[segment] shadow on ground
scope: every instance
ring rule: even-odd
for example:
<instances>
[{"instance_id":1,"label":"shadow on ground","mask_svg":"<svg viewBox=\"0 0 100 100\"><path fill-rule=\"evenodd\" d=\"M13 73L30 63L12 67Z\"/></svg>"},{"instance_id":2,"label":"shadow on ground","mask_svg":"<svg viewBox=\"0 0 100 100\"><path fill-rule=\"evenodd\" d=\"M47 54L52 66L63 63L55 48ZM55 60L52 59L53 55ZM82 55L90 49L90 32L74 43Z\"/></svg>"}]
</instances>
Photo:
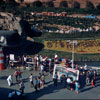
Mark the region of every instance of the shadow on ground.
<instances>
[{"instance_id":1,"label":"shadow on ground","mask_svg":"<svg viewBox=\"0 0 100 100\"><path fill-rule=\"evenodd\" d=\"M24 55L22 54L28 55L32 55L37 53L41 51L44 47L44 45L42 43L34 42L26 40L22 41L21 45L20 45L17 47L7 47L3 48L3 51L5 55L11 54L20 55Z\"/></svg>"},{"instance_id":2,"label":"shadow on ground","mask_svg":"<svg viewBox=\"0 0 100 100\"><path fill-rule=\"evenodd\" d=\"M83 92L88 91L96 87L100 86L99 82L100 84L100 76L96 77L95 83L95 87L93 87L92 88L91 83L87 86L86 85L86 81L85 83L86 77L84 76L80 76L80 81L81 87L80 88L80 92ZM86 87L86 88L85 89L85 87Z\"/></svg>"},{"instance_id":3,"label":"shadow on ground","mask_svg":"<svg viewBox=\"0 0 100 100\"><path fill-rule=\"evenodd\" d=\"M6 80L8 76L2 76L1 75L0 80Z\"/></svg>"},{"instance_id":4,"label":"shadow on ground","mask_svg":"<svg viewBox=\"0 0 100 100\"><path fill-rule=\"evenodd\" d=\"M45 95L51 94L52 93L59 92L63 87L61 83L59 82L57 86L54 86L52 82L51 84L46 86L45 88L38 90L38 92L32 91L34 92L28 93L26 95L26 99L30 99L28 100L33 99L37 99ZM48 97L48 99L49 99L49 98Z\"/></svg>"},{"instance_id":5,"label":"shadow on ground","mask_svg":"<svg viewBox=\"0 0 100 100\"><path fill-rule=\"evenodd\" d=\"M14 91L19 91L17 90L6 88L0 88L0 100L25 100L25 98L21 96L13 96L13 98L9 99L8 96L8 94Z\"/></svg>"}]
</instances>

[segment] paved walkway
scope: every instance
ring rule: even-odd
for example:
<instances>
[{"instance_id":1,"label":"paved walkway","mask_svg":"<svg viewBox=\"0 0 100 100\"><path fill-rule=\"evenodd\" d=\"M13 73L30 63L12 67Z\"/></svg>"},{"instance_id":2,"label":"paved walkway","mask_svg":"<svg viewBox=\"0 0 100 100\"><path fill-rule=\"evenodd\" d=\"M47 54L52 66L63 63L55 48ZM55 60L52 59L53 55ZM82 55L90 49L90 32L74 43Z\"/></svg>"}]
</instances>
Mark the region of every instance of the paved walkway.
<instances>
[{"instance_id":1,"label":"paved walkway","mask_svg":"<svg viewBox=\"0 0 100 100\"><path fill-rule=\"evenodd\" d=\"M81 89L79 94L78 95L74 92L76 91L70 91L65 88L62 88L61 84L59 83L57 87L54 87L53 84L51 76L50 76L46 73L45 72L46 78L46 84L45 88L40 90L40 92L39 90L37 94L35 91L35 89L30 87L30 83L28 78L30 75L30 73L33 73L33 76L38 76L39 74L39 72L24 70L22 76L23 81L24 79L25 85L25 89L26 99L32 99L30 100L35 99L100 99L100 95L99 97L100 91L100 78L97 79L96 87L95 88L91 88L91 86L88 86L84 87ZM0 99L6 99L8 94L11 90L19 90L19 85L14 85L10 87L8 85L6 80L9 74L15 73L14 72L14 70L2 70L4 71L0 71ZM15 83L15 80L12 81Z\"/></svg>"}]
</instances>

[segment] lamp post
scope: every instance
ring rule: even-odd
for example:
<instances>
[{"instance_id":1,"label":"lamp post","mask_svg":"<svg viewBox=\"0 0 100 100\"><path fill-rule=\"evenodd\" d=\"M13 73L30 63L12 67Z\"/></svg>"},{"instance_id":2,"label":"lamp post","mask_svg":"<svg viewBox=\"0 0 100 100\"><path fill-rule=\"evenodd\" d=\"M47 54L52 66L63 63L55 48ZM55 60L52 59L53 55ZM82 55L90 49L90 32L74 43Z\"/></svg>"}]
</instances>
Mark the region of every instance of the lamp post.
<instances>
[{"instance_id":1,"label":"lamp post","mask_svg":"<svg viewBox=\"0 0 100 100\"><path fill-rule=\"evenodd\" d=\"M77 45L77 41L75 40L74 40L71 42L70 40L66 41L69 42L70 45L72 43L72 70L74 67L74 53L75 45Z\"/></svg>"}]
</instances>

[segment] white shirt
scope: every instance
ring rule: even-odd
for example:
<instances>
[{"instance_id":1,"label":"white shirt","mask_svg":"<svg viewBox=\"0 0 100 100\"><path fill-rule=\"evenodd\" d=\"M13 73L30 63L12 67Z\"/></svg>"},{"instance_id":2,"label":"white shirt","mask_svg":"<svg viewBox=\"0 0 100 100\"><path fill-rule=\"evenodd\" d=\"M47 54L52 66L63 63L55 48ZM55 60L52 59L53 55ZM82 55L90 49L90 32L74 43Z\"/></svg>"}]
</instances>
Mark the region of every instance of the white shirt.
<instances>
[{"instance_id":1,"label":"white shirt","mask_svg":"<svg viewBox=\"0 0 100 100\"><path fill-rule=\"evenodd\" d=\"M44 68L44 66L42 65L40 67L42 71Z\"/></svg>"},{"instance_id":2,"label":"white shirt","mask_svg":"<svg viewBox=\"0 0 100 100\"><path fill-rule=\"evenodd\" d=\"M7 79L7 80L11 80L12 82L12 76L10 74Z\"/></svg>"},{"instance_id":3,"label":"white shirt","mask_svg":"<svg viewBox=\"0 0 100 100\"><path fill-rule=\"evenodd\" d=\"M85 65L84 68L86 71L88 66L86 65Z\"/></svg>"},{"instance_id":4,"label":"white shirt","mask_svg":"<svg viewBox=\"0 0 100 100\"><path fill-rule=\"evenodd\" d=\"M33 80L33 76L31 75L29 78L31 83Z\"/></svg>"},{"instance_id":5,"label":"white shirt","mask_svg":"<svg viewBox=\"0 0 100 100\"><path fill-rule=\"evenodd\" d=\"M71 83L71 81L69 77L67 80L67 83Z\"/></svg>"},{"instance_id":6,"label":"white shirt","mask_svg":"<svg viewBox=\"0 0 100 100\"><path fill-rule=\"evenodd\" d=\"M26 62L26 57L24 57L24 61Z\"/></svg>"},{"instance_id":7,"label":"white shirt","mask_svg":"<svg viewBox=\"0 0 100 100\"><path fill-rule=\"evenodd\" d=\"M55 54L55 58L59 57L57 56L59 55Z\"/></svg>"}]
</instances>

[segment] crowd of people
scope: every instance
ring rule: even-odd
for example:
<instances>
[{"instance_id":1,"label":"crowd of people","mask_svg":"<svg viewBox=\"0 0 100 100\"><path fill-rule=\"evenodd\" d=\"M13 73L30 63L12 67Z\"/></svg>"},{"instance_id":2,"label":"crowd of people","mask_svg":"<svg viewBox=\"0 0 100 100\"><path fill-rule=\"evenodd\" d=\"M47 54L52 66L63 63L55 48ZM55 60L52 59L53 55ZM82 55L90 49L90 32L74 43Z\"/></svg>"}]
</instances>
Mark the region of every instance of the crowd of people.
<instances>
[{"instance_id":1,"label":"crowd of people","mask_svg":"<svg viewBox=\"0 0 100 100\"><path fill-rule=\"evenodd\" d=\"M66 58L61 58L57 56L59 55L55 54L53 58L52 58L45 56L40 55L36 55L33 57L31 57L23 56L23 61L20 60L20 61L21 62L16 65L19 66L19 67L23 65L25 68L27 60L28 61L33 62L34 62L34 68L35 68L34 70L39 72L39 76L35 77L34 77L32 73L30 73L29 80L31 89L33 86L36 92L39 90L44 88L45 86L45 76L44 72L50 73L47 75L52 75L53 69L55 64L61 64L66 66L66 68L71 68L72 66L72 61ZM84 67L79 67L79 65L77 64L75 64L74 67L75 70L79 70L79 76L79 80L78 80L74 81L73 81L72 77L67 77L63 74L60 79L61 83L61 86L62 84L63 88L66 88L72 91L75 90L75 91L78 95L79 91L79 90L81 86L82 85L80 81L80 76L84 76L86 78L85 82L86 84L84 85L91 85L91 87L95 87L96 73L96 71L90 68L91 69L89 69L87 64L84 65ZM8 76L7 81L9 86L12 86L13 80L13 74L15 79L15 80L18 85L19 83L20 88L19 89L23 95L25 87L24 82L22 77L22 73L21 71L16 69L14 73ZM58 84L58 74L56 71L53 79L54 85L55 86L59 85Z\"/></svg>"}]
</instances>

